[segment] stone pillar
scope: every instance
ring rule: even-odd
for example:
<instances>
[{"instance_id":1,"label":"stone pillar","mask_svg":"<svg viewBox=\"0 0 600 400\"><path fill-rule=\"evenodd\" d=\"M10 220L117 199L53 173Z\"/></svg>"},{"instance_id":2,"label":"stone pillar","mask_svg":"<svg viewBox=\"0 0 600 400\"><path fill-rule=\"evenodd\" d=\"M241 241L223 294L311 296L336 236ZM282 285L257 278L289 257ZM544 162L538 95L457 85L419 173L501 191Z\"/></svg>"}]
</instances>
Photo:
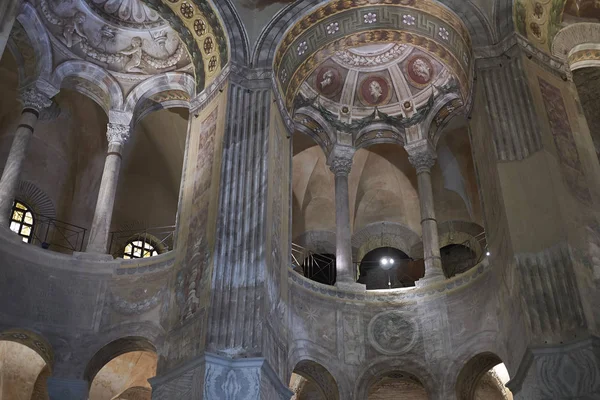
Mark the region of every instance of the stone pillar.
<instances>
[{"instance_id":1,"label":"stone pillar","mask_svg":"<svg viewBox=\"0 0 600 400\"><path fill-rule=\"evenodd\" d=\"M523 358L515 376L506 384L514 396L514 400L569 399L593 399L600 398L600 339L595 336L578 341L558 346L541 346L529 348Z\"/></svg>"},{"instance_id":2,"label":"stone pillar","mask_svg":"<svg viewBox=\"0 0 600 400\"><path fill-rule=\"evenodd\" d=\"M0 58L1 58L6 48L6 45L16 18L19 7L23 0L6 0L1 2L0 3Z\"/></svg>"},{"instance_id":3,"label":"stone pillar","mask_svg":"<svg viewBox=\"0 0 600 400\"><path fill-rule=\"evenodd\" d=\"M5 227L9 226L10 213L20 178L29 143L41 110L51 105L51 101L45 94L35 87L27 89L21 93L21 100L23 104L23 110L2 175L0 179L0 226Z\"/></svg>"},{"instance_id":4,"label":"stone pillar","mask_svg":"<svg viewBox=\"0 0 600 400\"><path fill-rule=\"evenodd\" d=\"M87 400L89 387L87 380L73 379L69 379L50 377L47 381L48 392L50 400Z\"/></svg>"},{"instance_id":5,"label":"stone pillar","mask_svg":"<svg viewBox=\"0 0 600 400\"><path fill-rule=\"evenodd\" d=\"M424 251L425 271L425 275L420 283L443 280L444 278L441 261L437 223L435 215L431 178L431 169L435 163L436 157L435 149L427 139L422 139L413 143L406 145L406 150L408 153L410 162L416 169L418 181L418 187L421 215L422 236Z\"/></svg>"},{"instance_id":6,"label":"stone pillar","mask_svg":"<svg viewBox=\"0 0 600 400\"><path fill-rule=\"evenodd\" d=\"M130 124L112 123L109 122L107 128L108 149L98 196L97 202L86 251L93 253L107 253L108 241L117 186L121 164L123 147L130 135Z\"/></svg>"},{"instance_id":7,"label":"stone pillar","mask_svg":"<svg viewBox=\"0 0 600 400\"><path fill-rule=\"evenodd\" d=\"M354 284L356 281L356 275L352 261L351 233L349 204L348 177L351 169L354 151L353 147L336 145L329 156L328 162L331 170L335 176L335 194L336 216L336 285L341 284Z\"/></svg>"}]
</instances>

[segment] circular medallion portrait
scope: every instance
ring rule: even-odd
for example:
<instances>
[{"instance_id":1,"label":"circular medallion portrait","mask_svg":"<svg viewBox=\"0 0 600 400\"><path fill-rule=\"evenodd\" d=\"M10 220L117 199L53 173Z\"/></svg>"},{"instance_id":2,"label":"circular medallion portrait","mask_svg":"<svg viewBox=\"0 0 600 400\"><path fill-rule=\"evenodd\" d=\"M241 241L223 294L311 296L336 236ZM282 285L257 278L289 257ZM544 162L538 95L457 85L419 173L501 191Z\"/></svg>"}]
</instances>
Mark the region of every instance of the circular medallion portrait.
<instances>
[{"instance_id":1,"label":"circular medallion portrait","mask_svg":"<svg viewBox=\"0 0 600 400\"><path fill-rule=\"evenodd\" d=\"M406 66L407 71L407 75L411 82L417 86L421 86L429 84L432 80L434 75L434 69L432 64L430 60L425 57L421 56L416 56L409 60Z\"/></svg>"},{"instance_id":2,"label":"circular medallion portrait","mask_svg":"<svg viewBox=\"0 0 600 400\"><path fill-rule=\"evenodd\" d=\"M384 78L377 76L371 76L363 80L360 86L359 97L364 104L373 106L387 103L391 95L390 86Z\"/></svg>"},{"instance_id":3,"label":"circular medallion portrait","mask_svg":"<svg viewBox=\"0 0 600 400\"><path fill-rule=\"evenodd\" d=\"M371 344L375 349L381 353L391 355L401 354L411 349L418 338L418 328L410 315L406 313L397 311L385 311L375 316L370 322L368 326L368 336Z\"/></svg>"},{"instance_id":4,"label":"circular medallion portrait","mask_svg":"<svg viewBox=\"0 0 600 400\"><path fill-rule=\"evenodd\" d=\"M317 71L315 79L315 87L319 93L327 97L332 97L336 95L342 90L343 84L340 72L336 68L332 67L323 67Z\"/></svg>"}]
</instances>

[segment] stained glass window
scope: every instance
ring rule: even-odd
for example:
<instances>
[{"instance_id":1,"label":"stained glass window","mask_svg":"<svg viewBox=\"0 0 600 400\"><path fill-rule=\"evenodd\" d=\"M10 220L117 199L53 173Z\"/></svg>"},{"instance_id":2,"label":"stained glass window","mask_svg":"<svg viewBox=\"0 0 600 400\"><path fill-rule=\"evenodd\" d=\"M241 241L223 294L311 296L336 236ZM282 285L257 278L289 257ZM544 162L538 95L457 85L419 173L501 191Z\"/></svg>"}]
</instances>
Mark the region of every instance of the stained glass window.
<instances>
[{"instance_id":1,"label":"stained glass window","mask_svg":"<svg viewBox=\"0 0 600 400\"><path fill-rule=\"evenodd\" d=\"M12 207L10 223L10 229L14 232L21 236L23 241L27 243L31 242L33 238L34 225L35 223L33 214L28 206L16 199Z\"/></svg>"},{"instance_id":2,"label":"stained glass window","mask_svg":"<svg viewBox=\"0 0 600 400\"><path fill-rule=\"evenodd\" d=\"M125 247L123 258L126 259L130 259L143 258L155 256L159 254L155 246L151 243L147 241L140 239L136 239L128 242Z\"/></svg>"}]
</instances>

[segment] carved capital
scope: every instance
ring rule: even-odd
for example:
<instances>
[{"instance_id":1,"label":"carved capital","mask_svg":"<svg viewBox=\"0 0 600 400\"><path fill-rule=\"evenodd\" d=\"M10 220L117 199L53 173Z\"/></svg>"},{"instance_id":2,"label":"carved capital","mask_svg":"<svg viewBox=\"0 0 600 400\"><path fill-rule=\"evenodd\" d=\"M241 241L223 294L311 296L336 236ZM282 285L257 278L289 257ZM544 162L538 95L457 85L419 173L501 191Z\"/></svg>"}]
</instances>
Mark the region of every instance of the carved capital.
<instances>
[{"instance_id":1,"label":"carved capital","mask_svg":"<svg viewBox=\"0 0 600 400\"><path fill-rule=\"evenodd\" d=\"M118 144L122 145L127 141L130 135L130 126L125 124L111 123L107 123L107 139L109 144Z\"/></svg>"},{"instance_id":2,"label":"carved capital","mask_svg":"<svg viewBox=\"0 0 600 400\"><path fill-rule=\"evenodd\" d=\"M337 176L341 175L345 175L347 176L350 172L352 165L352 159L338 158L336 158L330 161L330 168L333 173Z\"/></svg>"},{"instance_id":3,"label":"carved capital","mask_svg":"<svg viewBox=\"0 0 600 400\"><path fill-rule=\"evenodd\" d=\"M328 163L332 172L337 176L347 176L350 172L352 165L352 160L355 149L349 146L335 145L328 158Z\"/></svg>"},{"instance_id":4,"label":"carved capital","mask_svg":"<svg viewBox=\"0 0 600 400\"><path fill-rule=\"evenodd\" d=\"M51 106L52 102L49 97L38 89L34 87L31 87L26 89L20 93L20 100L22 103L24 109L33 109L39 114L43 109Z\"/></svg>"},{"instance_id":5,"label":"carved capital","mask_svg":"<svg viewBox=\"0 0 600 400\"><path fill-rule=\"evenodd\" d=\"M429 172L435 163L437 156L435 150L428 140L422 140L417 142L406 145L405 148L407 152L409 157L409 161L415 168L418 174L424 172Z\"/></svg>"}]
</instances>

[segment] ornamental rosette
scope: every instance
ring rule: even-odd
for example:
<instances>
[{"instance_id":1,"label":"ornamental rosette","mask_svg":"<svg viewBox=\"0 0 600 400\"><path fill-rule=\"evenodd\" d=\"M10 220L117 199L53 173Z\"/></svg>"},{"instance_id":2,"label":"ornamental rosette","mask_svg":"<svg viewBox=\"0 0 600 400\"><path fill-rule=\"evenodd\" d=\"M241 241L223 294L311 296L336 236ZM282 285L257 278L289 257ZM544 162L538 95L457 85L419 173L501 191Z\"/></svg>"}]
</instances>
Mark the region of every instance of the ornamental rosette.
<instances>
[{"instance_id":1,"label":"ornamental rosette","mask_svg":"<svg viewBox=\"0 0 600 400\"><path fill-rule=\"evenodd\" d=\"M107 139L109 144L124 144L128 139L130 135L130 129L129 125L124 124L112 123L108 123L107 128Z\"/></svg>"},{"instance_id":2,"label":"ornamental rosette","mask_svg":"<svg viewBox=\"0 0 600 400\"><path fill-rule=\"evenodd\" d=\"M29 88L20 93L20 99L23 104L23 108L28 109L32 109L40 113L44 109L51 106L52 102L49 97L36 88Z\"/></svg>"}]
</instances>

